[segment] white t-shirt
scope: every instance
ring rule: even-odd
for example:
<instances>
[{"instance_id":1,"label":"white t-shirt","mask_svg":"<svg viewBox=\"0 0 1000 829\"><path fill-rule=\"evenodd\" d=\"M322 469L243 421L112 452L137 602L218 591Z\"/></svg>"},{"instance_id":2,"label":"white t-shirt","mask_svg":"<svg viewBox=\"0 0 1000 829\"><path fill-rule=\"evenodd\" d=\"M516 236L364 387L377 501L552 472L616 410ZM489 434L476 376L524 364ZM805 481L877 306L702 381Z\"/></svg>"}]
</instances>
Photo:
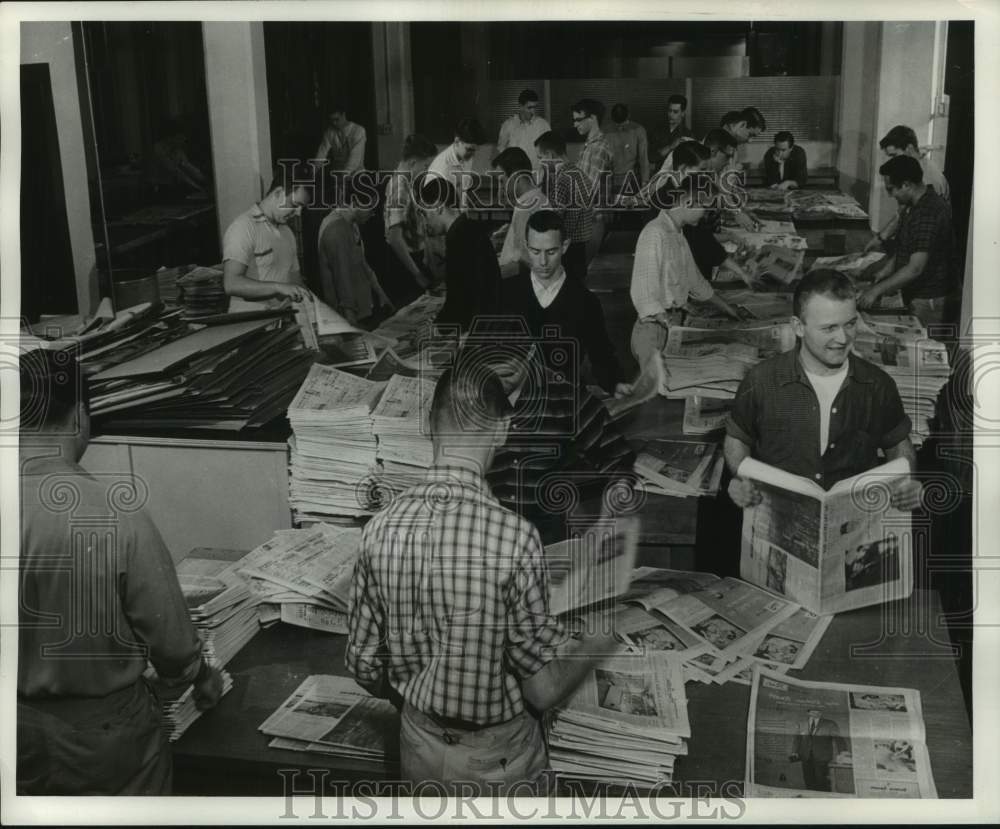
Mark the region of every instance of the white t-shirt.
<instances>
[{"instance_id":1,"label":"white t-shirt","mask_svg":"<svg viewBox=\"0 0 1000 829\"><path fill-rule=\"evenodd\" d=\"M302 286L303 282L299 267L295 237L288 225L274 225L266 219L259 207L257 204L249 210L237 217L227 229L223 239L223 261L234 260L246 266L245 277L260 281L288 283ZM261 309L261 303L234 296L230 298L229 312Z\"/></svg>"},{"instance_id":2,"label":"white t-shirt","mask_svg":"<svg viewBox=\"0 0 1000 829\"><path fill-rule=\"evenodd\" d=\"M832 405L840 389L847 374L848 363L846 359L841 369L834 374L826 375L815 374L805 370L805 372L817 395L820 411L820 454L825 453L829 440L830 418Z\"/></svg>"}]
</instances>

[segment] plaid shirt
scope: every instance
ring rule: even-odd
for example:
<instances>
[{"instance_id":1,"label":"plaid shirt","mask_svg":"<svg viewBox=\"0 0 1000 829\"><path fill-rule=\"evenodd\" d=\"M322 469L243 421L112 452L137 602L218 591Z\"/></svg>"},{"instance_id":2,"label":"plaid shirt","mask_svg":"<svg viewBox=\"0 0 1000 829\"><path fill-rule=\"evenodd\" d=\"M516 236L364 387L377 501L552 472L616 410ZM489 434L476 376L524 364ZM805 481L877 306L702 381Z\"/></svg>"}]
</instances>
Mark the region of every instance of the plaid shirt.
<instances>
[{"instance_id":1,"label":"plaid shirt","mask_svg":"<svg viewBox=\"0 0 1000 829\"><path fill-rule=\"evenodd\" d=\"M831 407L828 445L824 454L819 453L820 412L817 396L799 361L798 348L761 362L751 370L740 384L726 427L726 433L750 447L752 457L787 472L813 480L825 490L840 481L878 466L877 449L888 449L908 437L912 423L904 411L895 382L881 369L853 354L849 354L847 375Z\"/></svg>"},{"instance_id":2,"label":"plaid shirt","mask_svg":"<svg viewBox=\"0 0 1000 829\"><path fill-rule=\"evenodd\" d=\"M593 187L598 187L600 183L601 172L611 172L613 161L613 156L610 145L603 133L597 133L586 141L579 157L578 166Z\"/></svg>"},{"instance_id":3,"label":"plaid shirt","mask_svg":"<svg viewBox=\"0 0 1000 829\"><path fill-rule=\"evenodd\" d=\"M553 175L547 175L545 181L545 192L550 204L560 212L563 218L566 237L572 242L586 242L591 238L595 215L594 207L577 205L591 205L591 185L582 170L573 162L562 162Z\"/></svg>"},{"instance_id":4,"label":"plaid shirt","mask_svg":"<svg viewBox=\"0 0 1000 829\"><path fill-rule=\"evenodd\" d=\"M661 211L642 230L637 240L630 287L630 295L640 319L685 306L690 296L703 301L712 298L715 291L698 269L686 239L666 211Z\"/></svg>"},{"instance_id":5,"label":"plaid shirt","mask_svg":"<svg viewBox=\"0 0 1000 829\"><path fill-rule=\"evenodd\" d=\"M363 684L378 683L384 675L405 700L423 713L487 726L508 721L525 709L519 680L532 676L553 658L556 647L567 638L562 624L549 614L548 572L537 530L526 520L502 507L479 475L461 468L442 466L431 469L425 482L405 492L366 526L354 575L345 665Z\"/></svg>"},{"instance_id":6,"label":"plaid shirt","mask_svg":"<svg viewBox=\"0 0 1000 829\"><path fill-rule=\"evenodd\" d=\"M957 290L960 281L957 248L951 218L951 210L947 202L930 187L923 196L912 206L901 214L899 231L897 237L896 267L903 267L913 253L923 252L928 254L928 261L921 275L915 280L902 288L903 300L907 302L914 298L931 298L949 296Z\"/></svg>"}]
</instances>

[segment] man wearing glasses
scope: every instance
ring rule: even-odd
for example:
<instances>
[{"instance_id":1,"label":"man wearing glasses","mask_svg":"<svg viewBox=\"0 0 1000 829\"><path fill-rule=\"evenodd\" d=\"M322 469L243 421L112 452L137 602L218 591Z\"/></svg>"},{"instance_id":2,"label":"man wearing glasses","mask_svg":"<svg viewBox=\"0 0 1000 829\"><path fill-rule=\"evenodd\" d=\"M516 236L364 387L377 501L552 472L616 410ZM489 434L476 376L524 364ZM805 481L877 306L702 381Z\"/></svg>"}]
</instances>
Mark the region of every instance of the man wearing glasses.
<instances>
[{"instance_id":1,"label":"man wearing glasses","mask_svg":"<svg viewBox=\"0 0 1000 829\"><path fill-rule=\"evenodd\" d=\"M287 297L297 302L310 294L304 286L294 234L287 223L310 203L310 187L302 182L312 182L312 172L301 165L280 165L276 168L270 189L261 201L236 218L227 229L223 241L223 286L230 299L229 311L258 310L262 301L275 304Z\"/></svg>"},{"instance_id":2,"label":"man wearing glasses","mask_svg":"<svg viewBox=\"0 0 1000 829\"><path fill-rule=\"evenodd\" d=\"M604 107L601 102L591 99L582 99L571 107L573 125L579 134L584 137L585 143L577 163L590 187L590 193L583 194L591 205L600 204L597 200L603 191L602 178L610 179L613 159L612 150L603 133L600 125L604 112ZM602 216L599 211L595 216L594 225L586 253L588 263L599 248L604 235L604 224Z\"/></svg>"}]
</instances>

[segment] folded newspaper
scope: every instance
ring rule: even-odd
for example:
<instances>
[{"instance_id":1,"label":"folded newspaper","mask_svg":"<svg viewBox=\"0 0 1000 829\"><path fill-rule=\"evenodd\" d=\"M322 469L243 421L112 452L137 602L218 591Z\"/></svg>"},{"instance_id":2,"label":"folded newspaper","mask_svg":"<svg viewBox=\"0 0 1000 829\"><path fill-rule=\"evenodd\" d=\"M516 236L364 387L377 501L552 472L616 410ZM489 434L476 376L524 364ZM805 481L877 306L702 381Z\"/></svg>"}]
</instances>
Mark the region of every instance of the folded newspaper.
<instances>
[{"instance_id":1,"label":"folded newspaper","mask_svg":"<svg viewBox=\"0 0 1000 829\"><path fill-rule=\"evenodd\" d=\"M550 612L557 615L612 598L627 591L634 566L639 534L639 518L630 517L615 521L599 522L579 536L545 547L545 557L550 576Z\"/></svg>"},{"instance_id":2,"label":"folded newspaper","mask_svg":"<svg viewBox=\"0 0 1000 829\"><path fill-rule=\"evenodd\" d=\"M908 597L913 587L910 513L893 509L889 500L892 486L910 473L907 460L900 458L840 482L826 492L813 482L748 458L741 463L737 474L752 480L763 497L758 505L744 510L740 576L795 601L816 614L830 614Z\"/></svg>"},{"instance_id":3,"label":"folded newspaper","mask_svg":"<svg viewBox=\"0 0 1000 829\"><path fill-rule=\"evenodd\" d=\"M328 675L312 675L305 679L289 698L259 726L259 730L272 737L269 747L335 755L349 759L381 762L398 755L399 714L390 702L373 697L347 677Z\"/></svg>"},{"instance_id":4,"label":"folded newspaper","mask_svg":"<svg viewBox=\"0 0 1000 829\"><path fill-rule=\"evenodd\" d=\"M911 689L795 680L758 666L753 670L747 734L745 793L747 797L936 798L919 692Z\"/></svg>"}]
</instances>

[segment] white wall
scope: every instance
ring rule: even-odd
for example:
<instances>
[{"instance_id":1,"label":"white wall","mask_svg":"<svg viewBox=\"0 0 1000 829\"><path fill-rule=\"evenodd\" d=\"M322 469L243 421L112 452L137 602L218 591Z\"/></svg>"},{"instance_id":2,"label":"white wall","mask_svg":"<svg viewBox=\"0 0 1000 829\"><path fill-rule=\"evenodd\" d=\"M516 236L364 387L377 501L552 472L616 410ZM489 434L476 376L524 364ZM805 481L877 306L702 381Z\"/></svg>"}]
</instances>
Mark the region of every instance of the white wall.
<instances>
[{"instance_id":1,"label":"white wall","mask_svg":"<svg viewBox=\"0 0 1000 829\"><path fill-rule=\"evenodd\" d=\"M382 169L394 169L400 160L402 145L406 135L414 132L413 87L408 23L377 22L372 24L373 64L377 127L376 128L379 163ZM369 131L369 141L373 134Z\"/></svg>"},{"instance_id":2,"label":"white wall","mask_svg":"<svg viewBox=\"0 0 1000 829\"><path fill-rule=\"evenodd\" d=\"M231 222L261 198L263 189L271 184L271 150L263 27L261 22L231 22L203 22L206 82L220 239Z\"/></svg>"},{"instance_id":3,"label":"white wall","mask_svg":"<svg viewBox=\"0 0 1000 829\"><path fill-rule=\"evenodd\" d=\"M51 82L70 241L74 265L78 312L86 316L96 307L98 286L94 242L90 211L89 192L72 32L70 22L22 22L20 26L21 64L48 63Z\"/></svg>"},{"instance_id":4,"label":"white wall","mask_svg":"<svg viewBox=\"0 0 1000 829\"><path fill-rule=\"evenodd\" d=\"M840 102L837 139L839 143L836 165L840 171L840 188L855 197L863 207L868 206L875 166L879 156L875 117L879 94L878 79L881 49L881 24L868 22L844 22L843 27L843 41Z\"/></svg>"},{"instance_id":5,"label":"white wall","mask_svg":"<svg viewBox=\"0 0 1000 829\"><path fill-rule=\"evenodd\" d=\"M891 127L902 124L913 128L921 144L930 143L932 136L941 132L936 130L935 95L941 91L946 50L941 45L941 30L946 24L930 21L911 22L888 21L881 24L879 70L877 79L878 91L873 152L877 160L872 180L878 182L877 169L883 157L876 143ZM879 185L872 188L869 210L876 228L883 226L897 208L896 203ZM933 159L943 167L944 156L939 152Z\"/></svg>"}]
</instances>

